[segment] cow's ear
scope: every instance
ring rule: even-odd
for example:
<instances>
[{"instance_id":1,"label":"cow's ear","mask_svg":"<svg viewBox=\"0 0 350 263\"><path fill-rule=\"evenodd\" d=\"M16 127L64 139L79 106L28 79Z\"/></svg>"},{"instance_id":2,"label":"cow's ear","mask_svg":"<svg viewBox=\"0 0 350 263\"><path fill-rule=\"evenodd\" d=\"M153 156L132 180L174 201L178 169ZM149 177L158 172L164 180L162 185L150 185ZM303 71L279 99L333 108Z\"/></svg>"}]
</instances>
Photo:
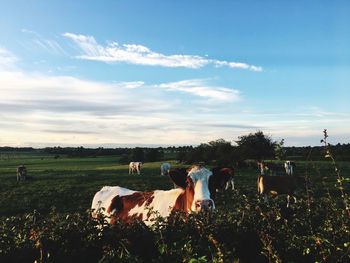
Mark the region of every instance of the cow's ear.
<instances>
[{"instance_id":1,"label":"cow's ear","mask_svg":"<svg viewBox=\"0 0 350 263\"><path fill-rule=\"evenodd\" d=\"M169 176L171 179L177 186L182 188L185 189L187 185L186 183L187 175L186 173L181 173L177 171L170 171L169 174Z\"/></svg>"}]
</instances>

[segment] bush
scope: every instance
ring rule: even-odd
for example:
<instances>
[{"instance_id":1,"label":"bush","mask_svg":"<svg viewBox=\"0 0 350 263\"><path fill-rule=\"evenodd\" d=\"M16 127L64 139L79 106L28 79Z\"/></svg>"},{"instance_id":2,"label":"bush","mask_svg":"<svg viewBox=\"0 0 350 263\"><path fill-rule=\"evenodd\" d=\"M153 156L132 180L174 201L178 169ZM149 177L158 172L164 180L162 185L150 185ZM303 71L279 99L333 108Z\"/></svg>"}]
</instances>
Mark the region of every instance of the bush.
<instances>
[{"instance_id":1,"label":"bush","mask_svg":"<svg viewBox=\"0 0 350 263\"><path fill-rule=\"evenodd\" d=\"M35 212L18 217L2 218L0 226L1 237L0 246L0 262L31 262L35 260L49 262L187 262L232 262L236 260L243 262L265 262L269 261L282 262L350 262L350 221L343 209L342 204L330 198L323 197L312 202L310 207L306 200L286 208L284 197L268 205L261 202L253 195L248 197L238 192L227 192L220 196L223 205L211 215L174 213L167 221L161 218L150 228L139 222L128 224L118 223L114 226L92 220L89 213L60 214L53 210L49 215L43 216Z\"/></svg>"}]
</instances>

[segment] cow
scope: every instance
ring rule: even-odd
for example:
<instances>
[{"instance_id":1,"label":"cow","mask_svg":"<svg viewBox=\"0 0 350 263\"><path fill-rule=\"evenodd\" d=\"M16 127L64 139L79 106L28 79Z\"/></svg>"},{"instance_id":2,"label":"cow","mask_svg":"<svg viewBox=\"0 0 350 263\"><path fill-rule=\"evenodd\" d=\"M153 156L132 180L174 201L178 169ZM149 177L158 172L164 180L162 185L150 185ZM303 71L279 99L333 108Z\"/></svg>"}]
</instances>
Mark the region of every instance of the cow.
<instances>
[{"instance_id":1,"label":"cow","mask_svg":"<svg viewBox=\"0 0 350 263\"><path fill-rule=\"evenodd\" d=\"M225 188L226 191L231 185L231 189L234 190L234 169L229 167L215 167L211 170L214 176L211 180L210 179L209 186L212 194L212 198L215 198L216 194L217 191L224 188Z\"/></svg>"},{"instance_id":2,"label":"cow","mask_svg":"<svg viewBox=\"0 0 350 263\"><path fill-rule=\"evenodd\" d=\"M161 174L162 176L167 175L169 175L170 170L171 166L169 163L163 163L160 168Z\"/></svg>"},{"instance_id":3,"label":"cow","mask_svg":"<svg viewBox=\"0 0 350 263\"><path fill-rule=\"evenodd\" d=\"M295 169L296 165L295 162L291 161L287 161L284 163L284 167L287 175L289 175L293 176Z\"/></svg>"},{"instance_id":4,"label":"cow","mask_svg":"<svg viewBox=\"0 0 350 263\"><path fill-rule=\"evenodd\" d=\"M25 180L26 179L27 171L25 166L23 165L21 165L17 167L17 182L21 180Z\"/></svg>"},{"instance_id":5,"label":"cow","mask_svg":"<svg viewBox=\"0 0 350 263\"><path fill-rule=\"evenodd\" d=\"M100 214L107 216L106 221L113 225L119 220L128 223L137 220L141 220L147 225L152 225L157 215L166 218L174 211L180 211L188 213L194 213L204 211L211 211L215 209L215 204L210 196L209 181L215 177L221 175L215 175L209 170L201 166L193 166L186 175L176 176L170 172L169 176L180 188L168 190L158 190L147 192L143 192L135 191L120 187L104 187L98 192L95 195L92 202L92 216L97 219Z\"/></svg>"},{"instance_id":6,"label":"cow","mask_svg":"<svg viewBox=\"0 0 350 263\"><path fill-rule=\"evenodd\" d=\"M283 165L277 164L272 162L258 161L258 168L261 176L262 175L266 175L275 176L280 175L278 176L285 175Z\"/></svg>"},{"instance_id":7,"label":"cow","mask_svg":"<svg viewBox=\"0 0 350 263\"><path fill-rule=\"evenodd\" d=\"M264 161L259 161L257 162L259 173L262 176L266 175L267 171L268 173L268 168Z\"/></svg>"},{"instance_id":8,"label":"cow","mask_svg":"<svg viewBox=\"0 0 350 263\"><path fill-rule=\"evenodd\" d=\"M136 173L139 175L140 175L141 171L142 162L130 162L129 165L129 175Z\"/></svg>"},{"instance_id":9,"label":"cow","mask_svg":"<svg viewBox=\"0 0 350 263\"><path fill-rule=\"evenodd\" d=\"M266 203L267 201L267 194L271 193L271 194L275 196L281 194L287 194L287 207L289 207L290 203L290 199L292 196L295 202L296 202L295 192L297 188L298 184L297 179L296 177L288 176L277 176L259 175L257 180L258 192L259 194L264 195L264 199Z\"/></svg>"}]
</instances>

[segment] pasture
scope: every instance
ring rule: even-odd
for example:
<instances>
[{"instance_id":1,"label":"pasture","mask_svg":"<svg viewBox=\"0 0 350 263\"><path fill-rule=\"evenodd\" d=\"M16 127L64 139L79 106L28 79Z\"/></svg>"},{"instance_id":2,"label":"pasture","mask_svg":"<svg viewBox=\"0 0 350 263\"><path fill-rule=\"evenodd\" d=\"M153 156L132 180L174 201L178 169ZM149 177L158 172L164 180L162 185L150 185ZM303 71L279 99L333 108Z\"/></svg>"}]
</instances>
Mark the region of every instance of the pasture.
<instances>
[{"instance_id":1,"label":"pasture","mask_svg":"<svg viewBox=\"0 0 350 263\"><path fill-rule=\"evenodd\" d=\"M53 155L22 153L0 160L0 210L1 222L0 259L15 262L23 262L36 260L46 262L76 262L77 258L89 262L188 262L326 262L349 262L350 236L349 218L344 207L344 197L341 196L334 168L329 161L307 162L297 162L296 175L306 178L307 184L302 186L298 195L298 202L287 209L285 196L280 196L266 204L258 197L256 188L257 168L251 167L236 169L235 186L237 190L220 191L215 202L217 210L211 217L204 215L174 215L174 220L164 222L161 218L152 230L139 223L132 225L104 226L102 233L97 230L88 213L93 196L103 185L119 185L130 189L144 191L158 189L172 189L172 183L168 178L160 175L161 162L147 163L142 167L142 175L128 175L128 166L118 164L119 156L75 158L69 158L63 155L56 159ZM350 162L340 162L336 163L344 179L344 191L349 193ZM28 169L28 180L16 183L16 167L23 163ZM168 161L174 167L184 166L172 161ZM33 229L37 230L35 235L31 234Z\"/></svg>"}]
</instances>

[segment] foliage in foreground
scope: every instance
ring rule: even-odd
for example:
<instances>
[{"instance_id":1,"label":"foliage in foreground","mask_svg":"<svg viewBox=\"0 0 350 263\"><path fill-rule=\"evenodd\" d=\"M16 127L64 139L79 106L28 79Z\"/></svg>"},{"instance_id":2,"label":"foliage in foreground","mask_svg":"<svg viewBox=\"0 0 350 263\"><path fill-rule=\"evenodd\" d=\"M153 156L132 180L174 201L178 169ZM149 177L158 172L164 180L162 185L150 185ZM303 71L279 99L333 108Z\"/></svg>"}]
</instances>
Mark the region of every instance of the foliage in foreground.
<instances>
[{"instance_id":1,"label":"foliage in foreground","mask_svg":"<svg viewBox=\"0 0 350 263\"><path fill-rule=\"evenodd\" d=\"M92 220L89 213L61 214L53 210L49 215L43 216L35 212L18 217L3 218L0 222L0 262L7 262L76 262L232 262L237 260L244 262L350 262L350 221L341 203L329 198L322 198L308 202L301 201L286 209L284 198L280 198L267 205L261 202L254 196L248 197L238 192L226 192L224 205L210 216L206 215L185 215L177 212L168 220L158 219L151 229L140 222L128 225L120 223L112 227L105 223Z\"/></svg>"}]
</instances>

